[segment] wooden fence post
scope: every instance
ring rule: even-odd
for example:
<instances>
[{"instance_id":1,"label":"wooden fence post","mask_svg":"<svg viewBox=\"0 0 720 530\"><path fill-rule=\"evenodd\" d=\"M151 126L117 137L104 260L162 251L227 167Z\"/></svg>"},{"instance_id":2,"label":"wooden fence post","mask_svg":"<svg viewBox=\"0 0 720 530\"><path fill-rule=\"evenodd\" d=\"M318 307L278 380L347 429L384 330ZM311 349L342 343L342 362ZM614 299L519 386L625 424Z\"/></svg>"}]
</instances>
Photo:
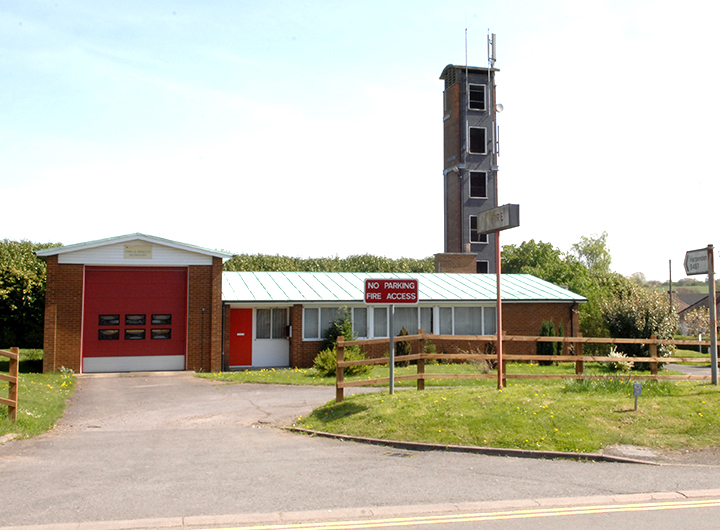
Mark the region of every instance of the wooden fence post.
<instances>
[{"instance_id":1,"label":"wooden fence post","mask_svg":"<svg viewBox=\"0 0 720 530\"><path fill-rule=\"evenodd\" d=\"M417 368L416 372L418 376L417 383L417 390L425 390L425 382L424 377L425 369L425 359L421 357L421 358L416 361ZM420 355L424 355L424 330L420 329L418 333L422 338L418 341L418 352Z\"/></svg>"},{"instance_id":2,"label":"wooden fence post","mask_svg":"<svg viewBox=\"0 0 720 530\"><path fill-rule=\"evenodd\" d=\"M11 347L9 351L12 353L16 354L16 357L9 359L9 370L8 375L15 380L9 382L8 399L14 403L14 406L9 404L8 411L8 417L14 424L17 420L18 389L19 375L19 347Z\"/></svg>"},{"instance_id":3,"label":"wooden fence post","mask_svg":"<svg viewBox=\"0 0 720 530\"><path fill-rule=\"evenodd\" d=\"M582 376L584 373L584 363L581 359L575 362L575 369L576 375ZM574 354L582 358L583 354L583 344L580 342L576 342L574 345ZM579 338L583 336L579 331L576 336ZM584 378L578 378L581 380Z\"/></svg>"},{"instance_id":4,"label":"wooden fence post","mask_svg":"<svg viewBox=\"0 0 720 530\"><path fill-rule=\"evenodd\" d=\"M339 403L343 401L344 397L344 388L339 385L344 382L344 368L340 366L340 363L344 361L344 336L337 336L337 357L336 380L336 402Z\"/></svg>"},{"instance_id":5,"label":"wooden fence post","mask_svg":"<svg viewBox=\"0 0 720 530\"><path fill-rule=\"evenodd\" d=\"M650 356L653 360L650 364L651 375L655 376L655 380L657 381L658 369L658 365L657 361L658 355L658 346L656 341L657 339L657 335L651 335L651 340L655 341L649 344L649 348Z\"/></svg>"}]
</instances>

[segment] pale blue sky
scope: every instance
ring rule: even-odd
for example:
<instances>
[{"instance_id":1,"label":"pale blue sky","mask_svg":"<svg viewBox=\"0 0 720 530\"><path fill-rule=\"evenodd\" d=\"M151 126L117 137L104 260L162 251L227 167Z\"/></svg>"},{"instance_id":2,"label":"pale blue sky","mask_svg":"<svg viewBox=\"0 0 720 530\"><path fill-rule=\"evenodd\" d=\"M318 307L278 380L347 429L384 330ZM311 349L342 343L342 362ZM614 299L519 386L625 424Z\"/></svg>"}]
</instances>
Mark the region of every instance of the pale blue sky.
<instances>
[{"instance_id":1,"label":"pale blue sky","mask_svg":"<svg viewBox=\"0 0 720 530\"><path fill-rule=\"evenodd\" d=\"M671 258L674 278L681 278L684 251L719 243L715 209L720 186L715 155L720 117L717 60L720 44L715 26L720 10L712 1L463 1L182 1L0 0L0 191L5 208L0 237L72 243L136 232L237 252L322 256L362 253L420 258L442 251L442 82L437 78L447 63L465 63L465 27L468 31L468 64L487 66L486 39L488 28L498 36L497 95L505 110L500 116L500 203L520 203L522 227L502 233L503 244L542 239L566 251L581 237L608 231L614 269L627 275L640 270L652 279L666 279Z\"/></svg>"}]
</instances>

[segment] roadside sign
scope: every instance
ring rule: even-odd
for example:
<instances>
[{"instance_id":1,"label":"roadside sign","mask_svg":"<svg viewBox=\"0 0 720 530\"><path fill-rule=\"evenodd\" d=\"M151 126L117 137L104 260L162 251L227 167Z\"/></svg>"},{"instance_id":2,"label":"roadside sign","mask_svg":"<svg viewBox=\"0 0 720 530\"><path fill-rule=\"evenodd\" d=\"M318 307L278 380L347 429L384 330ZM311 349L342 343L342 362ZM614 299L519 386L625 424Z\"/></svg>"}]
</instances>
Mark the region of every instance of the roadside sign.
<instances>
[{"instance_id":1,"label":"roadside sign","mask_svg":"<svg viewBox=\"0 0 720 530\"><path fill-rule=\"evenodd\" d=\"M365 293L364 300L366 304L417 304L419 300L419 283L417 279L365 279Z\"/></svg>"},{"instance_id":2,"label":"roadside sign","mask_svg":"<svg viewBox=\"0 0 720 530\"><path fill-rule=\"evenodd\" d=\"M505 205L482 212L477 216L478 224L478 232L482 234L513 228L519 226L519 204L507 204Z\"/></svg>"},{"instance_id":3,"label":"roadside sign","mask_svg":"<svg viewBox=\"0 0 720 530\"><path fill-rule=\"evenodd\" d=\"M687 250L684 263L685 271L687 275L694 275L707 274L709 273L708 260L708 249L706 248L696 250L688 251Z\"/></svg>"}]
</instances>

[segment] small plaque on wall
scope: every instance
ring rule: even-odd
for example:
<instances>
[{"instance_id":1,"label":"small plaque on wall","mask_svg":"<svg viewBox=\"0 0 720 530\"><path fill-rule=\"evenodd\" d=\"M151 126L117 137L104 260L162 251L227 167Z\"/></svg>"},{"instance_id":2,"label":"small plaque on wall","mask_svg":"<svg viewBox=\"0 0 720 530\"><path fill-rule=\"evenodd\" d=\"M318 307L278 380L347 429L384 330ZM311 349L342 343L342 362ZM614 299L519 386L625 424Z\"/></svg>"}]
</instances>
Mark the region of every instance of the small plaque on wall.
<instances>
[{"instance_id":1,"label":"small plaque on wall","mask_svg":"<svg viewBox=\"0 0 720 530\"><path fill-rule=\"evenodd\" d=\"M124 246L124 259L152 259L152 245L128 245L130 244Z\"/></svg>"}]
</instances>

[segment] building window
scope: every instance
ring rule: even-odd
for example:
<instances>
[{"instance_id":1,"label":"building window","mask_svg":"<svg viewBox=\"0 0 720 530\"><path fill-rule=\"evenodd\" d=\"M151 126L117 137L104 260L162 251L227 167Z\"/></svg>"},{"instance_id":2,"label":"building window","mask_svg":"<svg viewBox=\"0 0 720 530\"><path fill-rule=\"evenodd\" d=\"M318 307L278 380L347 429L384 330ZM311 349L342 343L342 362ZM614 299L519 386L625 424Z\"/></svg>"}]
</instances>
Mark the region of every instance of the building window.
<instances>
[{"instance_id":1,"label":"building window","mask_svg":"<svg viewBox=\"0 0 720 530\"><path fill-rule=\"evenodd\" d=\"M470 171L470 198L487 198L487 176L486 172L482 171Z\"/></svg>"},{"instance_id":2,"label":"building window","mask_svg":"<svg viewBox=\"0 0 720 530\"><path fill-rule=\"evenodd\" d=\"M469 127L469 147L468 152L474 154L487 154L487 139L486 128L476 127Z\"/></svg>"},{"instance_id":3,"label":"building window","mask_svg":"<svg viewBox=\"0 0 720 530\"><path fill-rule=\"evenodd\" d=\"M476 262L476 272L482 274L489 273L489 262L485 260L480 260Z\"/></svg>"},{"instance_id":4,"label":"building window","mask_svg":"<svg viewBox=\"0 0 720 530\"><path fill-rule=\"evenodd\" d=\"M172 314L151 314L151 325L162 325L167 326L172 324Z\"/></svg>"},{"instance_id":5,"label":"building window","mask_svg":"<svg viewBox=\"0 0 720 530\"><path fill-rule=\"evenodd\" d=\"M119 313L114 315L99 315L99 322L98 322L100 326L119 326L120 322L120 317Z\"/></svg>"},{"instance_id":6,"label":"building window","mask_svg":"<svg viewBox=\"0 0 720 530\"><path fill-rule=\"evenodd\" d=\"M146 321L146 315L142 314L129 314L125 316L125 326L136 326L145 325Z\"/></svg>"},{"instance_id":7,"label":"building window","mask_svg":"<svg viewBox=\"0 0 720 530\"><path fill-rule=\"evenodd\" d=\"M488 244L488 238L487 234L483 234L479 233L478 222L477 216L471 215L470 218L470 242L475 243Z\"/></svg>"},{"instance_id":8,"label":"building window","mask_svg":"<svg viewBox=\"0 0 720 530\"><path fill-rule=\"evenodd\" d=\"M281 339L286 337L285 331L287 324L287 309L283 308L277 308L273 309L256 309L256 339Z\"/></svg>"},{"instance_id":9,"label":"building window","mask_svg":"<svg viewBox=\"0 0 720 530\"><path fill-rule=\"evenodd\" d=\"M107 340L119 340L119 329L100 329L98 332L98 340L104 341Z\"/></svg>"},{"instance_id":10,"label":"building window","mask_svg":"<svg viewBox=\"0 0 720 530\"><path fill-rule=\"evenodd\" d=\"M171 339L171 328L163 328L161 329L151 329L151 339L156 340L167 340Z\"/></svg>"},{"instance_id":11,"label":"building window","mask_svg":"<svg viewBox=\"0 0 720 530\"><path fill-rule=\"evenodd\" d=\"M468 103L469 109L486 111L485 85L469 85L469 96Z\"/></svg>"},{"instance_id":12,"label":"building window","mask_svg":"<svg viewBox=\"0 0 720 530\"><path fill-rule=\"evenodd\" d=\"M145 329L124 329L124 340L144 340L146 332Z\"/></svg>"},{"instance_id":13,"label":"building window","mask_svg":"<svg viewBox=\"0 0 720 530\"><path fill-rule=\"evenodd\" d=\"M303 339L323 339L334 320L342 315L343 308L334 307L332 308L304 308L303 315Z\"/></svg>"},{"instance_id":14,"label":"building window","mask_svg":"<svg viewBox=\"0 0 720 530\"><path fill-rule=\"evenodd\" d=\"M368 336L367 321L367 308L352 308L352 331L356 334L358 338L365 338Z\"/></svg>"},{"instance_id":15,"label":"building window","mask_svg":"<svg viewBox=\"0 0 720 530\"><path fill-rule=\"evenodd\" d=\"M443 307L439 308L440 323L439 330L441 335L492 335L496 333L496 315L494 307L482 307L462 306L460 307Z\"/></svg>"}]
</instances>

